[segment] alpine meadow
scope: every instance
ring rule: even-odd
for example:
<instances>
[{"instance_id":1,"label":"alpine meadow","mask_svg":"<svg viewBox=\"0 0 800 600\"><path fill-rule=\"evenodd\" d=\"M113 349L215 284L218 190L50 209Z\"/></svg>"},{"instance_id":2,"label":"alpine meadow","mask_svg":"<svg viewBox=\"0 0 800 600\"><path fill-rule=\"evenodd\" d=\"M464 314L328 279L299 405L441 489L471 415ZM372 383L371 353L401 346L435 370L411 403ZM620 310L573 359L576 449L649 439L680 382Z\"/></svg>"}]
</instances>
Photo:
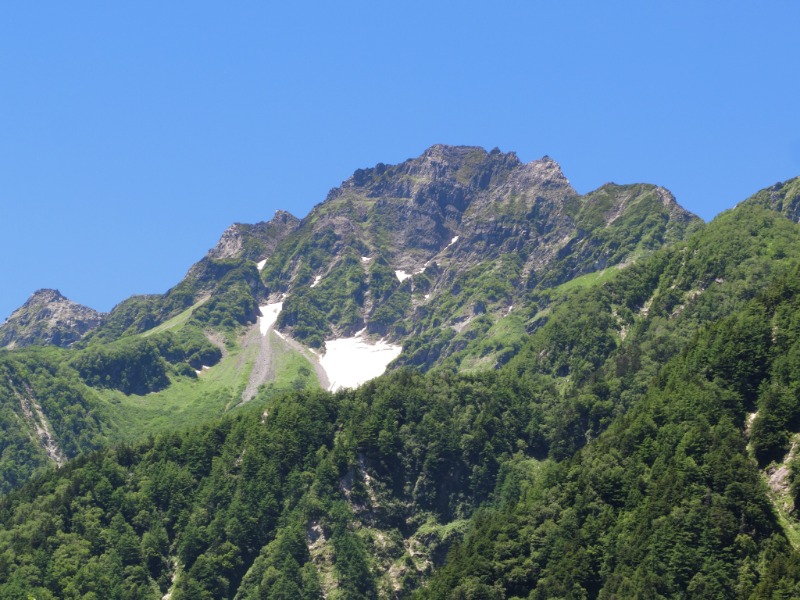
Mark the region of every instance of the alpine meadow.
<instances>
[{"instance_id":1,"label":"alpine meadow","mask_svg":"<svg viewBox=\"0 0 800 600\"><path fill-rule=\"evenodd\" d=\"M523 163L514 152L437 144L405 162L358 169L302 218L281 210L266 222L230 225L216 245L164 294L130 296L105 313L80 305L52 289L37 290L0 328L0 599L190 599L395 599L797 599L800 591L800 177L767 187L706 223L680 206L669 190L648 183L613 184L580 195L551 157Z\"/></svg>"}]
</instances>

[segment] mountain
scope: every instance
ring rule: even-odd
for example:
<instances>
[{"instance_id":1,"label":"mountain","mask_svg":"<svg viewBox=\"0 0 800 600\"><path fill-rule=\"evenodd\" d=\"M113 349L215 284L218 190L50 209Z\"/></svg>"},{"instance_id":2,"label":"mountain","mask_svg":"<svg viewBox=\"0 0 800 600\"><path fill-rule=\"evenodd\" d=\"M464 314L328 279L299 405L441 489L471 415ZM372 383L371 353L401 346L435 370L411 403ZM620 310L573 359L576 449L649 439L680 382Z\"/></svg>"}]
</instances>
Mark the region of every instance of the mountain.
<instances>
[{"instance_id":1,"label":"mountain","mask_svg":"<svg viewBox=\"0 0 800 600\"><path fill-rule=\"evenodd\" d=\"M701 221L680 207L667 190L651 185L606 185L584 196L576 194L556 162L547 157L524 165L515 154L479 148L436 145L404 163L357 170L301 221L281 210L268 222L232 225L203 259L194 265L180 283L162 295L134 296L115 307L82 343L107 342L148 331L191 309L196 322L211 326L255 325L263 305L280 306L274 330L306 347L325 352L333 339L357 339L367 344L380 340L404 348L395 364L423 369L444 364L461 371L503 364L518 348L519 340L533 329L535 316L543 307L542 292L589 273L624 267L664 245L680 239L699 225ZM341 377L325 374L313 354L305 353L324 384Z\"/></svg>"},{"instance_id":2,"label":"mountain","mask_svg":"<svg viewBox=\"0 0 800 600\"><path fill-rule=\"evenodd\" d=\"M680 207L666 190L648 185L620 186L610 184L583 197L577 194L552 158L522 164L515 154L472 147L433 146L420 157L394 166L381 165L356 172L301 221L299 228L267 259L261 275L272 297L284 299L277 327L312 347L322 347L326 339L353 335L358 331L400 342L413 338L426 340L424 347L405 347L399 363L429 368L482 333L488 322L495 323L515 306L529 319L532 292L553 287L584 274L628 263L683 236L701 221ZM471 321L484 314L479 324Z\"/></svg>"},{"instance_id":3,"label":"mountain","mask_svg":"<svg viewBox=\"0 0 800 600\"><path fill-rule=\"evenodd\" d=\"M795 219L796 180L770 187L705 224L681 208L667 190L647 184L609 185L579 196L549 157L523 165L513 153L436 145L414 160L357 171L300 221L281 212L268 224L237 225L167 293L123 301L97 328L70 347L34 346L0 354L0 597L216 598L790 598L800 596L800 457L800 358L800 226ZM371 358L380 354L389 372L354 389L336 387L341 370L367 371Z\"/></svg>"},{"instance_id":4,"label":"mountain","mask_svg":"<svg viewBox=\"0 0 800 600\"><path fill-rule=\"evenodd\" d=\"M103 321L104 315L92 309L65 298L58 290L42 289L36 292L0 326L0 347L12 348L48 344L64 347L69 346L100 325Z\"/></svg>"},{"instance_id":5,"label":"mountain","mask_svg":"<svg viewBox=\"0 0 800 600\"><path fill-rule=\"evenodd\" d=\"M611 278L664 245L676 242L701 225L701 221L681 208L667 190L651 185L606 185L584 197L575 192L555 161L547 157L524 165L514 153L438 145L398 165L359 169L301 220L281 210L268 222L231 225L205 257L192 266L183 280L163 294L130 297L94 322L92 330L71 330L72 350L67 356L51 350L7 357L6 418L24 424L19 436L7 435L0 464L13 465L5 476L0 468L0 490L9 489L52 460L46 448L55 445L67 460L111 441L129 440L176 425L188 425L252 401L260 402L288 390L351 387L381 373L389 364L425 371L439 366L464 373L500 367L517 353L565 288L583 284L580 276ZM17 400L21 396L41 408L41 419L32 419ZM52 435L45 441L36 425L47 421ZM43 326L32 314L29 328ZM26 376L33 363L40 376Z\"/></svg>"}]
</instances>

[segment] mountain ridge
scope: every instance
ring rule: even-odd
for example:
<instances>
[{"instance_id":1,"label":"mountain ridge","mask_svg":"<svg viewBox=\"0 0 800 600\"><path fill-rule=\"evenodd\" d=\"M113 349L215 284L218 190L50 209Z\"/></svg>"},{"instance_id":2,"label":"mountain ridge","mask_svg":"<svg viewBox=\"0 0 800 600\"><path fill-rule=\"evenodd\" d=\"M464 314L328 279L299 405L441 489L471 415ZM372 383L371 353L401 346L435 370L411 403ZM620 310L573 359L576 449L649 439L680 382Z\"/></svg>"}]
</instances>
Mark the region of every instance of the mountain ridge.
<instances>
[{"instance_id":1,"label":"mountain ridge","mask_svg":"<svg viewBox=\"0 0 800 600\"><path fill-rule=\"evenodd\" d=\"M70 344L82 338L112 337L142 332L165 321L207 297L223 292L217 284L234 271L241 290L250 289L251 304L233 318L236 322L254 322L258 315L256 304L287 297L286 311L277 324L284 333L297 335L302 343L323 347L325 338L353 334L361 329L401 342L431 298L463 287L466 269L511 253L525 256L524 263L514 266L514 289L505 294L505 307L494 306L495 314L518 302L530 287L555 285L570 278L625 261L681 236L683 230L699 220L679 206L667 191L662 204L644 198L655 186L639 189L631 196L629 187L608 184L582 197L574 190L558 164L548 156L523 164L514 152L438 144L401 163L357 170L301 220L280 209L269 222L231 225L207 254L190 268L185 278L165 293L125 299L91 327L70 335ZM659 225L652 217L631 240L601 239L620 225L614 223L642 200L665 222ZM302 288L331 275L343 280L354 276L358 282L335 309L316 294L306 294ZM646 228L658 239L645 248L636 248ZM256 262L264 287L252 271L246 274L243 262ZM362 260L362 275L340 263L346 254L351 265ZM549 273L542 283L542 274L555 263L561 264L560 274ZM499 299L475 298L473 305L497 304ZM469 317L462 313L442 315L451 320ZM402 273L403 281L391 282L391 272ZM16 334L6 329L7 346Z\"/></svg>"}]
</instances>

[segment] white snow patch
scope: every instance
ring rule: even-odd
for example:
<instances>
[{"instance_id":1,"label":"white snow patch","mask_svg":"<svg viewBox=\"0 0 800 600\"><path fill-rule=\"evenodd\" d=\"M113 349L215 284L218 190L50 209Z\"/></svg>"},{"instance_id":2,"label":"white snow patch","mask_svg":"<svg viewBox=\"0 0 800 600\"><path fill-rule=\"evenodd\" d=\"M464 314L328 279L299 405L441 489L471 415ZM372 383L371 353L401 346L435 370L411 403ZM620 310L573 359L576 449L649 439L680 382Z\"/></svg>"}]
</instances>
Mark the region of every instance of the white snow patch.
<instances>
[{"instance_id":1,"label":"white snow patch","mask_svg":"<svg viewBox=\"0 0 800 600\"><path fill-rule=\"evenodd\" d=\"M427 264L427 262L421 269L417 270L414 274L422 274L426 270Z\"/></svg>"},{"instance_id":2,"label":"white snow patch","mask_svg":"<svg viewBox=\"0 0 800 600\"><path fill-rule=\"evenodd\" d=\"M326 352L320 359L320 363L327 375L330 383L328 390L335 391L341 388L355 388L368 381L382 374L389 363L400 355L403 347L382 341L373 344L365 340L360 332L354 337L329 340L325 342Z\"/></svg>"},{"instance_id":3,"label":"white snow patch","mask_svg":"<svg viewBox=\"0 0 800 600\"><path fill-rule=\"evenodd\" d=\"M361 259L362 262L368 262L373 259L370 257L362 256Z\"/></svg>"},{"instance_id":4,"label":"white snow patch","mask_svg":"<svg viewBox=\"0 0 800 600\"><path fill-rule=\"evenodd\" d=\"M460 237L457 235L453 237L447 247L449 247L456 243Z\"/></svg>"},{"instance_id":5,"label":"white snow patch","mask_svg":"<svg viewBox=\"0 0 800 600\"><path fill-rule=\"evenodd\" d=\"M286 338L280 331L276 330L274 330L274 332L280 339L285 340L286 340Z\"/></svg>"},{"instance_id":6,"label":"white snow patch","mask_svg":"<svg viewBox=\"0 0 800 600\"><path fill-rule=\"evenodd\" d=\"M402 282L407 279L411 277L411 275L402 270L397 270L396 269L395 274L399 281Z\"/></svg>"},{"instance_id":7,"label":"white snow patch","mask_svg":"<svg viewBox=\"0 0 800 600\"><path fill-rule=\"evenodd\" d=\"M267 259L263 259L257 263L257 269L260 271L262 271L266 265Z\"/></svg>"},{"instance_id":8,"label":"white snow patch","mask_svg":"<svg viewBox=\"0 0 800 600\"><path fill-rule=\"evenodd\" d=\"M425 294L424 297L426 300L430 298L430 294Z\"/></svg>"},{"instance_id":9,"label":"white snow patch","mask_svg":"<svg viewBox=\"0 0 800 600\"><path fill-rule=\"evenodd\" d=\"M312 288L316 287L317 283L318 284L322 277L321 275L316 275L314 281L310 286Z\"/></svg>"},{"instance_id":10,"label":"white snow patch","mask_svg":"<svg viewBox=\"0 0 800 600\"><path fill-rule=\"evenodd\" d=\"M262 316L259 317L258 321L261 334L265 336L275 323L282 308L282 302L278 302L259 307Z\"/></svg>"}]
</instances>

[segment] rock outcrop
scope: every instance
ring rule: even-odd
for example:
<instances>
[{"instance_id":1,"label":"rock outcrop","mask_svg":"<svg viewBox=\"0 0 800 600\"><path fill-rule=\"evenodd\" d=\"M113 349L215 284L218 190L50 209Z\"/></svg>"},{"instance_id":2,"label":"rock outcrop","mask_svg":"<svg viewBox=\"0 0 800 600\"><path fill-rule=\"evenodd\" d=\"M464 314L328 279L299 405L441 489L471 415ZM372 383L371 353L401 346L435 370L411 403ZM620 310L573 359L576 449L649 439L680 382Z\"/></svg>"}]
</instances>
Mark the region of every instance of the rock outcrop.
<instances>
[{"instance_id":1,"label":"rock outcrop","mask_svg":"<svg viewBox=\"0 0 800 600\"><path fill-rule=\"evenodd\" d=\"M268 257L282 240L299 226L300 220L286 211L278 210L270 221L251 225L238 223L231 225L222 235L216 246L209 251L207 257L214 259L243 258L258 262Z\"/></svg>"},{"instance_id":2,"label":"rock outcrop","mask_svg":"<svg viewBox=\"0 0 800 600\"><path fill-rule=\"evenodd\" d=\"M0 347L12 348L34 345L52 345L67 347L79 340L102 323L105 315L92 309L69 300L57 290L49 289L41 289L36 292L0 326Z\"/></svg>"}]
</instances>

